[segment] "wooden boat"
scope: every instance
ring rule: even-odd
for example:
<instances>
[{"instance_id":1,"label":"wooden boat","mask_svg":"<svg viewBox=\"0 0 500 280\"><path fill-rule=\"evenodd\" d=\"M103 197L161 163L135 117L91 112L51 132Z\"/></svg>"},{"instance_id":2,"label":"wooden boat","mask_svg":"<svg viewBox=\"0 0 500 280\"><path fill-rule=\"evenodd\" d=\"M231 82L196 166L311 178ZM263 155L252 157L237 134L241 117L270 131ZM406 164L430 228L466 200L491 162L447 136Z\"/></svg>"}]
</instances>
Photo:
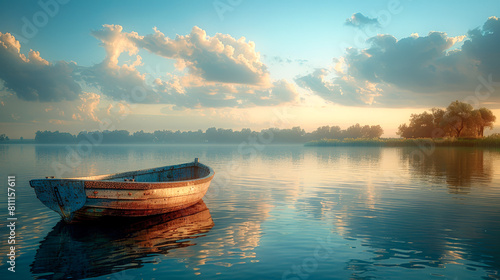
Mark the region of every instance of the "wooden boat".
<instances>
[{"instance_id":1,"label":"wooden boat","mask_svg":"<svg viewBox=\"0 0 500 280\"><path fill-rule=\"evenodd\" d=\"M116 274L131 269L139 268L147 264L153 258L162 258L174 250L185 250L179 254L188 256L196 251L186 248L200 244L195 239L203 236L210 231L214 224L210 212L202 200L193 206L177 211L164 214L140 218L117 218L105 219L96 223L74 223L70 224L60 221L55 226L40 243L31 266L31 271L35 279L83 279L104 276L113 279L128 279L124 277L110 277L110 273L119 276L134 275L126 273Z\"/></svg>"},{"instance_id":2,"label":"wooden boat","mask_svg":"<svg viewBox=\"0 0 500 280\"><path fill-rule=\"evenodd\" d=\"M61 215L64 221L69 222L73 220L84 220L100 218L110 216L137 217L161 214L175 211L189 207L200 201L207 191L211 181L214 176L214 171L209 167L199 162L197 157L194 162L182 164L135 171L113 174L75 178L59 179L51 178L30 180L30 184L35 190L38 199L48 207Z\"/></svg>"}]
</instances>

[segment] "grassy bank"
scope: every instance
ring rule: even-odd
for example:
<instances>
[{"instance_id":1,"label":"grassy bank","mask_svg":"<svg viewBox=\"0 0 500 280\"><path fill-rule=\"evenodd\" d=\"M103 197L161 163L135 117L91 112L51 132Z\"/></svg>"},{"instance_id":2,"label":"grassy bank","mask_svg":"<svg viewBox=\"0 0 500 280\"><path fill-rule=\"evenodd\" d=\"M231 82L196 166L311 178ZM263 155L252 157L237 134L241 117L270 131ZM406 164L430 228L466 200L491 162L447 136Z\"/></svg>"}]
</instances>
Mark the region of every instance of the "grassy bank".
<instances>
[{"instance_id":1,"label":"grassy bank","mask_svg":"<svg viewBox=\"0 0 500 280\"><path fill-rule=\"evenodd\" d=\"M478 139L446 138L445 139L439 138L433 138L435 139L427 138L407 139L399 138L377 139L369 139L363 138L339 140L335 139L324 139L316 141L312 141L305 144L305 146L352 146L375 147L413 147L423 145L429 145L431 144L437 147L483 147L500 148L500 138L496 137L486 137Z\"/></svg>"}]
</instances>

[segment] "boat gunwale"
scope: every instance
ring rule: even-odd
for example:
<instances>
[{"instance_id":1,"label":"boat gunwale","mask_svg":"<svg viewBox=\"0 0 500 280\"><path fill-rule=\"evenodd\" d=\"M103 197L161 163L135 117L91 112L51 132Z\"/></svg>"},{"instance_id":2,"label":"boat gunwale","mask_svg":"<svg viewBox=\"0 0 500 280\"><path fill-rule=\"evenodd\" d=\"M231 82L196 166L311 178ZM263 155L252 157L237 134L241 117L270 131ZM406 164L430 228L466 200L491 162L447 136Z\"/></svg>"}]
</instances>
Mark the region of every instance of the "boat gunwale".
<instances>
[{"instance_id":1,"label":"boat gunwale","mask_svg":"<svg viewBox=\"0 0 500 280\"><path fill-rule=\"evenodd\" d=\"M142 190L168 188L183 187L190 185L196 185L211 181L215 174L214 170L210 167L199 162L190 162L188 163L181 164L131 171L100 175L80 177L70 178L57 178L35 179L30 181L30 186L33 187L32 182L35 181L55 181L78 182L84 182L84 189L111 189ZM208 169L209 173L205 176L193 179L183 180L166 181L162 182L158 181L143 182L127 181L108 181L111 179L136 175L148 174L148 173L168 171L170 169L176 169L185 168L192 166L196 166ZM101 177L101 180L89 179L94 177Z\"/></svg>"}]
</instances>

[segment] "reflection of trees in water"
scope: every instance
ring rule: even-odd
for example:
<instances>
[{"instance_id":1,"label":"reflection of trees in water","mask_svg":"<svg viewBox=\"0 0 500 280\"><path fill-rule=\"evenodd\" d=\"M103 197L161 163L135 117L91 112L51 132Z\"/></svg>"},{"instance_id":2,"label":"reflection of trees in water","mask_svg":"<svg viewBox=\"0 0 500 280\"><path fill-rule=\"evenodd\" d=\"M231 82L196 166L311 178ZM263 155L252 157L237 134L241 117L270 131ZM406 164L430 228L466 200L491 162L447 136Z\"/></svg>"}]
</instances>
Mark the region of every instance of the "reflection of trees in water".
<instances>
[{"instance_id":1,"label":"reflection of trees in water","mask_svg":"<svg viewBox=\"0 0 500 280\"><path fill-rule=\"evenodd\" d=\"M237 146L234 146L234 149L228 149L227 146L219 145L163 145L127 144L123 145L115 144L107 144L91 145L86 142L84 144L74 145L76 144L43 145L35 145L35 149L36 159L41 161L46 160L57 160L64 161L71 152L75 153L80 157L86 158L110 160L147 160L149 159L162 160L173 157L191 159L195 154L200 158L205 158L208 160L227 160L238 154Z\"/></svg>"},{"instance_id":2,"label":"reflection of trees in water","mask_svg":"<svg viewBox=\"0 0 500 280\"><path fill-rule=\"evenodd\" d=\"M307 149L315 153L315 157L322 163L326 164L328 163L337 162L341 160L345 160L353 164L366 163L377 163L380 161L383 148L377 147L308 147Z\"/></svg>"},{"instance_id":3,"label":"reflection of trees in water","mask_svg":"<svg viewBox=\"0 0 500 280\"><path fill-rule=\"evenodd\" d=\"M304 145L263 145L260 147L258 146L254 147L256 151L260 151L259 156L262 160L275 162L278 159L283 159L291 162L295 164L300 164L304 159Z\"/></svg>"},{"instance_id":4,"label":"reflection of trees in water","mask_svg":"<svg viewBox=\"0 0 500 280\"><path fill-rule=\"evenodd\" d=\"M36 164L40 166L46 166L49 172L44 176L52 176L56 172L62 171L62 177L75 177L119 172L180 163L191 161L197 156L203 162L220 162L225 163L229 162L235 157L239 156L236 145L232 150L220 145L208 145L204 146L188 145L139 145L135 144L119 145L97 145L93 146L79 145L59 145L34 145Z\"/></svg>"},{"instance_id":5,"label":"reflection of trees in water","mask_svg":"<svg viewBox=\"0 0 500 280\"><path fill-rule=\"evenodd\" d=\"M439 182L444 178L452 193L468 193L472 184L478 182L490 182L492 177L492 164L490 159L484 154L489 152L482 149L462 148L437 148L431 153L417 153L417 149L401 148L401 161L409 166L411 174L429 179L433 182Z\"/></svg>"},{"instance_id":6,"label":"reflection of trees in water","mask_svg":"<svg viewBox=\"0 0 500 280\"><path fill-rule=\"evenodd\" d=\"M4 155L4 153L11 147L8 145L0 145L0 155Z\"/></svg>"},{"instance_id":7,"label":"reflection of trees in water","mask_svg":"<svg viewBox=\"0 0 500 280\"><path fill-rule=\"evenodd\" d=\"M64 158L68 152L66 146L62 145L34 145L35 149L35 154L37 162L38 161L51 160L59 158Z\"/></svg>"}]
</instances>

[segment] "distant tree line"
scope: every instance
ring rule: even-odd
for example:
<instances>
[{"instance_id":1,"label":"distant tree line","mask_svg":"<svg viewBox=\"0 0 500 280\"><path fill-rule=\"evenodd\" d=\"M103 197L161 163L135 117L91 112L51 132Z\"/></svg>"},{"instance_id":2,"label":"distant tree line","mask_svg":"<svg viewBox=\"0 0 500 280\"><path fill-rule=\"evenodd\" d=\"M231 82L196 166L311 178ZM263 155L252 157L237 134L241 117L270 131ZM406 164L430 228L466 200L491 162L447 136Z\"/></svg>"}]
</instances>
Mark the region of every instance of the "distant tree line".
<instances>
[{"instance_id":1,"label":"distant tree line","mask_svg":"<svg viewBox=\"0 0 500 280\"><path fill-rule=\"evenodd\" d=\"M9 141L10 140L9 137L4 134L1 134L0 137L0 142Z\"/></svg>"},{"instance_id":2,"label":"distant tree line","mask_svg":"<svg viewBox=\"0 0 500 280\"><path fill-rule=\"evenodd\" d=\"M312 139L310 140L333 139L340 139L354 138L352 139L361 138L368 138L372 139L375 138L379 138L383 134L383 130L380 125L376 125L372 126L366 125L362 126L358 123L351 126L344 130L343 130L338 126L323 126L318 128L313 132L311 133Z\"/></svg>"},{"instance_id":3,"label":"distant tree line","mask_svg":"<svg viewBox=\"0 0 500 280\"><path fill-rule=\"evenodd\" d=\"M69 133L56 131L36 131L35 142L40 143L78 143L83 140L96 139L101 143L195 143L240 143L244 141L264 135L267 139L272 137L272 143L303 143L314 140L329 139L360 138L378 138L383 134L383 130L380 125L372 126L356 124L344 130L337 126L323 126L310 133L299 127L295 127L288 129L271 128L262 130L259 132L246 128L239 131L230 129L225 129L212 127L203 132L202 130L192 131L185 131L157 130L151 133L142 131L143 130L132 133L126 130L116 130L112 131L106 130L101 132L97 131L90 132L82 131L77 135L73 135Z\"/></svg>"},{"instance_id":4,"label":"distant tree line","mask_svg":"<svg viewBox=\"0 0 500 280\"><path fill-rule=\"evenodd\" d=\"M61 143L71 143L76 142L76 137L73 135L69 133L56 131L55 132L47 131L37 131L35 135L35 142L42 143L52 143L56 144Z\"/></svg>"},{"instance_id":5,"label":"distant tree line","mask_svg":"<svg viewBox=\"0 0 500 280\"><path fill-rule=\"evenodd\" d=\"M430 114L426 111L420 114L412 114L408 126L406 123L399 126L397 134L404 138L424 138L459 137L480 138L484 137L484 128L492 128L496 118L490 110L484 107L474 110L471 105L457 100L451 103L445 110L437 108L432 108Z\"/></svg>"}]
</instances>

